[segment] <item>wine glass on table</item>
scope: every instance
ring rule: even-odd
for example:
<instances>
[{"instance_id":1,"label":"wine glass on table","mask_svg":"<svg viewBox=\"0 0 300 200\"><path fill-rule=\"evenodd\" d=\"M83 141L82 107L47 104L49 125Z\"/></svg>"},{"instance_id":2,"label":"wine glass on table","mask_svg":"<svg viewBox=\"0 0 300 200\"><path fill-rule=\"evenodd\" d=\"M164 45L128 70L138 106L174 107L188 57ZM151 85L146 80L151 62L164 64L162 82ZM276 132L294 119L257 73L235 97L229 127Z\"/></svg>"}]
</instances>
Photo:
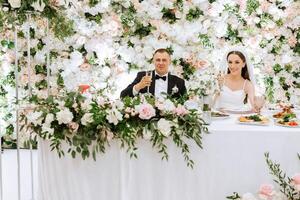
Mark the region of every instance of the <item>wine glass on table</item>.
<instances>
[{"instance_id":1,"label":"wine glass on table","mask_svg":"<svg viewBox=\"0 0 300 200\"><path fill-rule=\"evenodd\" d=\"M254 104L256 111L257 109L258 114L262 113L261 112L261 108L262 109L265 103L265 96L263 95L261 96L255 96L254 99Z\"/></svg>"}]
</instances>

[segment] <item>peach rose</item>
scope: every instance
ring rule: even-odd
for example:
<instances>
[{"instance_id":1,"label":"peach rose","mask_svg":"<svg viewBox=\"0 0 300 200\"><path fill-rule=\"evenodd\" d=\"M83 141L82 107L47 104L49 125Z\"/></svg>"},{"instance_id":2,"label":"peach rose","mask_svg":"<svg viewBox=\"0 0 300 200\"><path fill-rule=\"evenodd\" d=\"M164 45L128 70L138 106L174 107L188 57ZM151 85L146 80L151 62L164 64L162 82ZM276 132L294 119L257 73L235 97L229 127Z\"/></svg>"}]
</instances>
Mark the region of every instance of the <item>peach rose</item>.
<instances>
[{"instance_id":1,"label":"peach rose","mask_svg":"<svg viewBox=\"0 0 300 200\"><path fill-rule=\"evenodd\" d=\"M297 42L297 40L295 36L293 36L288 39L288 43L291 47L295 47L295 46Z\"/></svg>"}]
</instances>

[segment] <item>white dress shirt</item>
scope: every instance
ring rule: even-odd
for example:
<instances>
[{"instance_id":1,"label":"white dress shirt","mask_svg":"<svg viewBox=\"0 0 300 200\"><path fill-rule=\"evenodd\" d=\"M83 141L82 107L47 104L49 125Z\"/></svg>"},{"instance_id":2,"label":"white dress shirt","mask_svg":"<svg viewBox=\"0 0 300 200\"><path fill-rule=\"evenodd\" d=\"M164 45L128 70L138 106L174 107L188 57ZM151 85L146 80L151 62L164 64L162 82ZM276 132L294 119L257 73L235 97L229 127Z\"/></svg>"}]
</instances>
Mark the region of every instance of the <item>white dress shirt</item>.
<instances>
[{"instance_id":1,"label":"white dress shirt","mask_svg":"<svg viewBox=\"0 0 300 200\"><path fill-rule=\"evenodd\" d=\"M155 83L155 87L154 92L155 92L154 96L157 98L159 98L163 97L162 93L166 93L167 95L168 83L168 73L167 73L161 77L165 77L166 75L166 79L165 81L162 79L155 79L154 77ZM138 93L138 90L137 92L133 86L133 94L135 97ZM161 76L157 74L155 70L155 77L156 75Z\"/></svg>"}]
</instances>

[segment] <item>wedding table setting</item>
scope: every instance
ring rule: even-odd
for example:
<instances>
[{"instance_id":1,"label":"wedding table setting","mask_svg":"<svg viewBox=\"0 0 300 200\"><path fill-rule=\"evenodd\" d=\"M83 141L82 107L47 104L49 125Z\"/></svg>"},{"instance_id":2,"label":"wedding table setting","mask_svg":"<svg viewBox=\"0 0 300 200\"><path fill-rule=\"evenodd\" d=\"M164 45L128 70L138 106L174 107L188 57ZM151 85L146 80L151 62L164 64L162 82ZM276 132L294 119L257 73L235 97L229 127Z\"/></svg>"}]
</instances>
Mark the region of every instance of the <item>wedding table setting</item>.
<instances>
[{"instance_id":1,"label":"wedding table setting","mask_svg":"<svg viewBox=\"0 0 300 200\"><path fill-rule=\"evenodd\" d=\"M120 149L118 142L113 142L106 153L98 155L96 161L89 159L84 161L80 158L73 159L69 155L58 159L57 152L51 152L48 141L39 141L38 157L39 161L39 198L44 200L57 199L70 199L75 200L80 199L91 200L95 199L126 200L138 200L142 199L149 200L157 199L164 200L174 200L185 199L189 200L204 199L224 199L234 191L244 192L257 190L259 183L271 182L272 178L268 172L263 153L269 152L272 157L283 164L285 171L292 173L300 169L295 157L300 151L299 141L300 137L300 128L290 128L274 125L272 121L269 125L246 125L238 123L239 114L231 114L227 119L213 119L209 127L209 133L203 140L203 150L199 150L194 143L189 143L191 156L195 164L193 170L187 166L180 152L170 140L167 141L169 160L163 160L152 148L149 142L145 140L138 140L138 159L130 158L125 149ZM261 111L265 115L271 117L275 112Z\"/></svg>"}]
</instances>

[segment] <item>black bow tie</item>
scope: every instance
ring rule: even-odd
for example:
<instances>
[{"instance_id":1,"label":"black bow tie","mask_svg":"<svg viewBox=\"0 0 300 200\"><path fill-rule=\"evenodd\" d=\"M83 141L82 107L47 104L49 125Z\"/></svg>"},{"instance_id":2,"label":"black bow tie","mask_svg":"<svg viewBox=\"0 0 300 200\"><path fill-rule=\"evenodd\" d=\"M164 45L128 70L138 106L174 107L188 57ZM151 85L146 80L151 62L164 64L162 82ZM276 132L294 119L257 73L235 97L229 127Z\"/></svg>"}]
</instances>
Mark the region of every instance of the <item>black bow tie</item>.
<instances>
[{"instance_id":1,"label":"black bow tie","mask_svg":"<svg viewBox=\"0 0 300 200\"><path fill-rule=\"evenodd\" d=\"M162 79L164 82L166 80L166 76L160 77L162 76L156 75L155 74L155 79Z\"/></svg>"}]
</instances>

